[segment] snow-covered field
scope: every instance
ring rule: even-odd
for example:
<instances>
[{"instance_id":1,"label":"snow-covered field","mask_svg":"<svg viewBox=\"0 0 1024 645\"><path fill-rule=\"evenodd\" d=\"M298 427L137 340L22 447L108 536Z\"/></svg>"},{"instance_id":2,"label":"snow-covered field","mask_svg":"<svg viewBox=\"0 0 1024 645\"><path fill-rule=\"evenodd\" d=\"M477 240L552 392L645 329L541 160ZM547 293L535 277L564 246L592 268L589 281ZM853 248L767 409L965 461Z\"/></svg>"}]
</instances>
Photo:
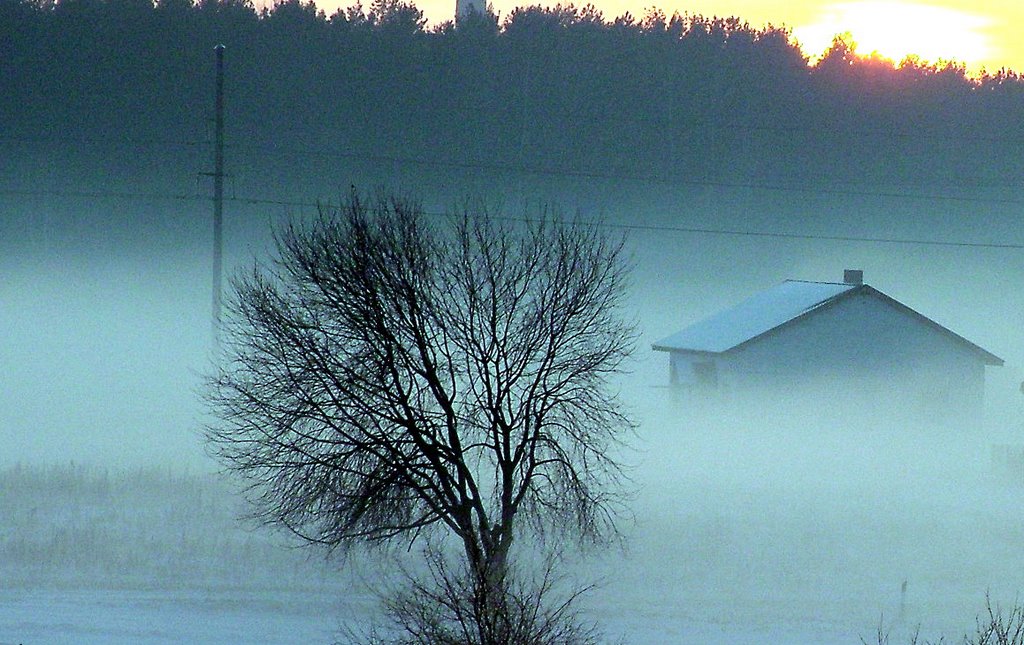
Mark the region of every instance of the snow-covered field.
<instances>
[{"instance_id":1,"label":"snow-covered field","mask_svg":"<svg viewBox=\"0 0 1024 645\"><path fill-rule=\"evenodd\" d=\"M0 592L0 643L68 645L153 645L178 643L228 645L265 643L270 644L331 643L337 638L338 616L343 614L341 594L279 591L126 590L80 589L76 590L9 590Z\"/></svg>"},{"instance_id":2,"label":"snow-covered field","mask_svg":"<svg viewBox=\"0 0 1024 645\"><path fill-rule=\"evenodd\" d=\"M339 641L339 617L352 617L353 613L368 611L369 606L340 592L324 593L213 591L134 591L86 590L68 591L39 590L0 592L0 643L91 645L152 645L178 643L208 643L217 645L333 643ZM739 617L724 616L718 621L707 621L680 607L654 606L643 608L608 605L600 609L600 618L608 636L630 644L659 643L699 643L705 645L834 645L859 643L857 630L821 622L782 622L753 625L738 621ZM860 631L866 636L870 627Z\"/></svg>"},{"instance_id":3,"label":"snow-covered field","mask_svg":"<svg viewBox=\"0 0 1024 645\"><path fill-rule=\"evenodd\" d=\"M93 591L70 593L41 592L0 595L0 633L4 643L45 643L57 645L152 645L178 643L243 644L287 644L332 643L338 639L337 620L338 603L329 597L282 597L281 593L256 596L247 594L124 592ZM834 645L859 643L857 633L828 625L814 624L785 624L757 626L723 623L705 623L688 619L686 615L666 615L653 611L631 611L629 616L611 614L603 618L608 635L621 634L623 643L698 643L704 645Z\"/></svg>"},{"instance_id":4,"label":"snow-covered field","mask_svg":"<svg viewBox=\"0 0 1024 645\"><path fill-rule=\"evenodd\" d=\"M862 639L873 645L879 624L891 632L890 644L903 645L919 624L923 637L958 639L984 610L987 595L1004 607L1024 598L1024 487L1000 480L990 468L991 441L983 430L769 424L768 419L730 418L716 424L683 419L667 390L641 385L643 392L625 392L643 423L624 460L631 465L636 487L621 547L589 553L569 565L574 580L598 583L582 607L614 643L728 645L859 645ZM377 579L380 568L371 560L329 561L315 551L296 549L282 535L238 521L245 508L227 484L207 475L156 469L124 471L67 465L0 469L0 645L211 643L325 644L342 641L340 627L373 620L374 603L361 581ZM652 372L637 381L656 384L661 374Z\"/></svg>"},{"instance_id":5,"label":"snow-covered field","mask_svg":"<svg viewBox=\"0 0 1024 645\"><path fill-rule=\"evenodd\" d=\"M971 630L988 594L1003 607L1018 600L1024 587L1024 490L992 478L978 436L910 434L896 441L884 433L806 434L787 444L778 432L757 435L741 428L688 434L666 428L661 434L650 431L637 440L638 491L622 548L588 554L572 567L575 579L599 582L583 607L612 641L628 645L653 643L819 645L873 643L879 623L891 630L893 645L908 643L908 634L920 624L922 636L956 638ZM65 467L0 472L0 644L339 643L342 624L372 620L374 603L359 581L374 576L374 564L328 561L309 551L293 549L268 531L238 524L239 502L219 483L204 476L153 472L121 473Z\"/></svg>"}]
</instances>

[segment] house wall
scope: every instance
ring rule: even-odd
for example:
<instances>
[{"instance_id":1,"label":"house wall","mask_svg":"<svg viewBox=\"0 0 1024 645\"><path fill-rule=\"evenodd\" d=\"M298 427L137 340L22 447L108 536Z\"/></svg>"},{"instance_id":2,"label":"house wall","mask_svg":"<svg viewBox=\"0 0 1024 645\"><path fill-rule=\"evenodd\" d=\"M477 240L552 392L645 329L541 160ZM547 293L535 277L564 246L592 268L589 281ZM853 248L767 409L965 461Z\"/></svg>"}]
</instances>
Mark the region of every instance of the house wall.
<instances>
[{"instance_id":1,"label":"house wall","mask_svg":"<svg viewBox=\"0 0 1024 645\"><path fill-rule=\"evenodd\" d=\"M759 405L779 403L782 407L812 404L816 410L831 409L848 414L857 413L961 424L981 417L984 386L984 364L963 345L913 315L869 293L860 292L725 354L673 353L670 362L675 384L696 393L729 399L734 403L748 397ZM705 376L714 373L713 383Z\"/></svg>"}]
</instances>

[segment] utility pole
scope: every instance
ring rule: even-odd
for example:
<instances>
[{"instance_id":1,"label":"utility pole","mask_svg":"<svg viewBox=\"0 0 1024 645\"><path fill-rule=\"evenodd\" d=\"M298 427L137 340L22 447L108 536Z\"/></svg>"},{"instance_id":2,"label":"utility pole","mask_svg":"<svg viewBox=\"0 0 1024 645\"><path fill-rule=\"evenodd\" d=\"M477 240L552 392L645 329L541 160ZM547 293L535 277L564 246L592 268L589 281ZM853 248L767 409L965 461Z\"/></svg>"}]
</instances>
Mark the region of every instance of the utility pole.
<instances>
[{"instance_id":1,"label":"utility pole","mask_svg":"<svg viewBox=\"0 0 1024 645\"><path fill-rule=\"evenodd\" d=\"M223 222L224 138L224 75L223 62L225 46L220 44L215 47L216 59L215 137L213 184L213 256L212 279L212 322L214 346L219 347L220 324L221 319L222 279Z\"/></svg>"}]
</instances>

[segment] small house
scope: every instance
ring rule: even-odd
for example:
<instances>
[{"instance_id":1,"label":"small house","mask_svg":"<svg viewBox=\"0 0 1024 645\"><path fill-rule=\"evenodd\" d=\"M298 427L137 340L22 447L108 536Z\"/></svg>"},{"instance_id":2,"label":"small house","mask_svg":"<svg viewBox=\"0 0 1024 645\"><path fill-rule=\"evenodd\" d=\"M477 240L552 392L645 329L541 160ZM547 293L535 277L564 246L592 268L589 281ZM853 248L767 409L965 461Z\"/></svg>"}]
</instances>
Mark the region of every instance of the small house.
<instances>
[{"instance_id":1,"label":"small house","mask_svg":"<svg viewBox=\"0 0 1024 645\"><path fill-rule=\"evenodd\" d=\"M861 270L846 270L843 282L817 282L788 280L655 343L652 348L669 354L670 381L675 390L703 399L738 401L747 396L760 401L841 401L858 407L933 419L958 420L979 418L982 408L986 367L1003 365L1003 360L940 324L865 283Z\"/></svg>"}]
</instances>

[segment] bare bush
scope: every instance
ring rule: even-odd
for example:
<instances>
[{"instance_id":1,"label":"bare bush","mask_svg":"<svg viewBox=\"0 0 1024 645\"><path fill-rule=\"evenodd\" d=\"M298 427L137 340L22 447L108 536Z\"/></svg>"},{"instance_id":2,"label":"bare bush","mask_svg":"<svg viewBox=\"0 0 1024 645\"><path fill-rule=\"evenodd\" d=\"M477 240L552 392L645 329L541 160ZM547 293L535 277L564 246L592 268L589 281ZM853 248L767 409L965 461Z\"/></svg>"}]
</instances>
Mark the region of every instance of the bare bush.
<instances>
[{"instance_id":1,"label":"bare bush","mask_svg":"<svg viewBox=\"0 0 1024 645\"><path fill-rule=\"evenodd\" d=\"M986 594L985 613L977 617L974 634L965 634L961 641L962 645L1024 645L1024 606L1016 602L1008 611L993 603L990 596ZM921 640L919 634L919 628L907 643L911 645L944 645L948 642L942 636L937 640ZM877 629L875 645L890 645L890 632L881 623ZM869 645L865 639L861 638L862 645Z\"/></svg>"},{"instance_id":2,"label":"bare bush","mask_svg":"<svg viewBox=\"0 0 1024 645\"><path fill-rule=\"evenodd\" d=\"M405 571L398 586L379 594L386 624L363 633L350 628L345 630L345 642L372 645L485 645L499 643L506 645L595 645L602 641L598 628L583 619L577 608L578 600L591 588L574 585L558 572L558 561L550 556L538 573L524 577L514 565L507 568L502 579L483 582L462 563L433 550L426 555L427 571L418 574Z\"/></svg>"},{"instance_id":3,"label":"bare bush","mask_svg":"<svg viewBox=\"0 0 1024 645\"><path fill-rule=\"evenodd\" d=\"M1024 645L1024 606L1016 602L1007 612L997 605L993 605L990 597L986 595L986 613L976 619L976 630L974 636L965 636L964 641L965 645Z\"/></svg>"}]
</instances>

